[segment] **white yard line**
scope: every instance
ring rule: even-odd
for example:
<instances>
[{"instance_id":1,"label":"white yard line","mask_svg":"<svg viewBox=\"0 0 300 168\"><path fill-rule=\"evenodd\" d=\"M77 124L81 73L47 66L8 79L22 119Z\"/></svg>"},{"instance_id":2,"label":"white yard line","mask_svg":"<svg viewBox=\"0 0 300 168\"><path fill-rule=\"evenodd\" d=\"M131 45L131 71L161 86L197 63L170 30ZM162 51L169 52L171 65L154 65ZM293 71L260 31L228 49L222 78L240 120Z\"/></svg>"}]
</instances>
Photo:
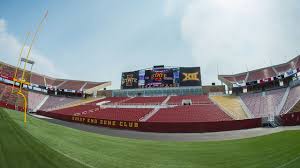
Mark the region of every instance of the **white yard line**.
<instances>
[{"instance_id":1,"label":"white yard line","mask_svg":"<svg viewBox=\"0 0 300 168\"><path fill-rule=\"evenodd\" d=\"M289 165L299 159L300 159L300 152L297 157L281 165L275 168L283 168Z\"/></svg>"}]
</instances>

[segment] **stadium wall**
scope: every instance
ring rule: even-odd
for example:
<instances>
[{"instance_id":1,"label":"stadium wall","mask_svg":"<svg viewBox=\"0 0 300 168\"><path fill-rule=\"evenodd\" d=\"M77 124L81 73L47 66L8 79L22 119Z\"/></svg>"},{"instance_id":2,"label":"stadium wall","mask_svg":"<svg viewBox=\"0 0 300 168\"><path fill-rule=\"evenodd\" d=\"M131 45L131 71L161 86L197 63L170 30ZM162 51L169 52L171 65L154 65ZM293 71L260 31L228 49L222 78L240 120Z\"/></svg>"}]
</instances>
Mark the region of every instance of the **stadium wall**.
<instances>
[{"instance_id":1,"label":"stadium wall","mask_svg":"<svg viewBox=\"0 0 300 168\"><path fill-rule=\"evenodd\" d=\"M294 113L289 113L282 116L281 117L281 125L286 126L291 126L300 125L300 112L296 112Z\"/></svg>"},{"instance_id":2,"label":"stadium wall","mask_svg":"<svg viewBox=\"0 0 300 168\"><path fill-rule=\"evenodd\" d=\"M0 101L0 107L7 108L8 109L20 111L24 111L24 108L23 107L19 107L11 104L5 103L7 102Z\"/></svg>"},{"instance_id":3,"label":"stadium wall","mask_svg":"<svg viewBox=\"0 0 300 168\"><path fill-rule=\"evenodd\" d=\"M97 91L97 96L104 97L112 97L112 90L99 90L101 91Z\"/></svg>"},{"instance_id":4,"label":"stadium wall","mask_svg":"<svg viewBox=\"0 0 300 168\"><path fill-rule=\"evenodd\" d=\"M172 133L193 133L212 132L225 131L234 130L247 129L261 127L261 122L262 124L261 118L254 119L240 120L227 121L215 122L177 122L179 123L173 122L147 122L127 121L109 120L103 119L89 118L77 116L65 115L54 113L48 112L38 111L38 114L53 118L73 122L82 123L99 126L114 128L121 129L125 129L145 132L149 132Z\"/></svg>"},{"instance_id":5,"label":"stadium wall","mask_svg":"<svg viewBox=\"0 0 300 168\"><path fill-rule=\"evenodd\" d=\"M202 86L203 92L204 94L215 93L213 92L221 93L225 93L225 85L208 85L206 86Z\"/></svg>"}]
</instances>

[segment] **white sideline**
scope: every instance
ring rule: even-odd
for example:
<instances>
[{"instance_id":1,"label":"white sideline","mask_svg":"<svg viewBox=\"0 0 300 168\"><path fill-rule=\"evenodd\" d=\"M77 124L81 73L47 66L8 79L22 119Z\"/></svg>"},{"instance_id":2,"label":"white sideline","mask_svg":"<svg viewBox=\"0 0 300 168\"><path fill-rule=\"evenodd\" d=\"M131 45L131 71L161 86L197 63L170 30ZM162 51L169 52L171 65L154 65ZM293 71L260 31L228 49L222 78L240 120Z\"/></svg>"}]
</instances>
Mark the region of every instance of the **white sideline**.
<instances>
[{"instance_id":1,"label":"white sideline","mask_svg":"<svg viewBox=\"0 0 300 168\"><path fill-rule=\"evenodd\" d=\"M34 114L30 114L31 116L41 119L54 119L52 118L40 115Z\"/></svg>"}]
</instances>

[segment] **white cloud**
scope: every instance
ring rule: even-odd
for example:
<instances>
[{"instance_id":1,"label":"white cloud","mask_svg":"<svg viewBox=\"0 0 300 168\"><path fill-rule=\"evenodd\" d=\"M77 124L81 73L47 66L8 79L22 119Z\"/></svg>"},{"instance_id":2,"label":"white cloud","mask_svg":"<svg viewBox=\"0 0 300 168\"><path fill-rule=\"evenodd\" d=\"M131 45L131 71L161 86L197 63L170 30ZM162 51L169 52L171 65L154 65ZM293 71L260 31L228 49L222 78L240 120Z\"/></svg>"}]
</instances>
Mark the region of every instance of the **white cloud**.
<instances>
[{"instance_id":1,"label":"white cloud","mask_svg":"<svg viewBox=\"0 0 300 168\"><path fill-rule=\"evenodd\" d=\"M15 36L9 33L8 34L6 21L4 19L0 19L0 56L1 60L5 62L14 65L18 64L17 63L17 58L18 58L23 41L19 41ZM33 68L34 71L40 73L52 76L52 77L67 78L68 76L56 67L54 62L33 47L29 60L30 59L36 62ZM23 53L23 57L25 57L29 48L29 46L27 45L26 46ZM27 44L31 41L28 40Z\"/></svg>"},{"instance_id":2,"label":"white cloud","mask_svg":"<svg viewBox=\"0 0 300 168\"><path fill-rule=\"evenodd\" d=\"M6 22L2 19L0 19L0 32L5 32L6 30Z\"/></svg>"},{"instance_id":3,"label":"white cloud","mask_svg":"<svg viewBox=\"0 0 300 168\"><path fill-rule=\"evenodd\" d=\"M165 16L170 16L183 14L182 13L186 5L190 3L191 0L165 0L165 9L164 7Z\"/></svg>"},{"instance_id":4,"label":"white cloud","mask_svg":"<svg viewBox=\"0 0 300 168\"><path fill-rule=\"evenodd\" d=\"M242 72L246 71L246 65L250 70L267 66L274 64L283 63L286 57L291 58L297 55L296 49L299 49L300 35L296 25L298 21L295 16L297 9L292 3L288 4L283 8L280 1L241 0L195 0L193 1L187 1L185 5L181 5L176 7L168 7L172 9L181 8L181 31L183 39L192 47L192 56L202 68L202 79L207 84L217 80L217 64L219 67L219 72L223 74L229 74Z\"/></svg>"}]
</instances>

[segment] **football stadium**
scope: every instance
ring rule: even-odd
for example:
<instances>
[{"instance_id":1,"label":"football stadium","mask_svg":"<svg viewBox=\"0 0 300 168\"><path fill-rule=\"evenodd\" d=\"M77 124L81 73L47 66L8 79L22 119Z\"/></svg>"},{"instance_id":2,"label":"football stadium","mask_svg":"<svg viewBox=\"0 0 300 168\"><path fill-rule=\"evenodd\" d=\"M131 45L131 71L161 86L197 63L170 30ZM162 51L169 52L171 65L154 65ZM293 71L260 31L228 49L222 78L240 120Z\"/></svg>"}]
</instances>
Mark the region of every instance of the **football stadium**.
<instances>
[{"instance_id":1,"label":"football stadium","mask_svg":"<svg viewBox=\"0 0 300 168\"><path fill-rule=\"evenodd\" d=\"M18 63L14 64L4 59L0 60L0 168L64 167L75 168L87 167L91 168L114 167L163 167L175 168L210 167L241 167L288 168L299 168L300 162L300 55L291 56L290 60L249 70L226 73L219 72L214 76L219 82L203 81L211 74L204 73L201 65L191 66L179 61L176 65L154 64L150 66L142 60L136 60L145 65L136 69L131 65L119 72L119 81L110 81L109 74L103 78L108 80L98 81L89 81L78 78L63 78L46 74L34 69L40 62L31 56L31 50L38 41L37 37L43 38L43 29L47 28L46 20L48 13L47 11L35 29L33 36L28 34L18 56L14 56ZM111 71L100 67L96 67L100 71ZM96 73L85 69L80 69L86 73ZM76 65L72 70L76 71L81 67ZM115 83L120 86L116 88L111 87ZM111 70L116 67L111 66Z\"/></svg>"}]
</instances>

